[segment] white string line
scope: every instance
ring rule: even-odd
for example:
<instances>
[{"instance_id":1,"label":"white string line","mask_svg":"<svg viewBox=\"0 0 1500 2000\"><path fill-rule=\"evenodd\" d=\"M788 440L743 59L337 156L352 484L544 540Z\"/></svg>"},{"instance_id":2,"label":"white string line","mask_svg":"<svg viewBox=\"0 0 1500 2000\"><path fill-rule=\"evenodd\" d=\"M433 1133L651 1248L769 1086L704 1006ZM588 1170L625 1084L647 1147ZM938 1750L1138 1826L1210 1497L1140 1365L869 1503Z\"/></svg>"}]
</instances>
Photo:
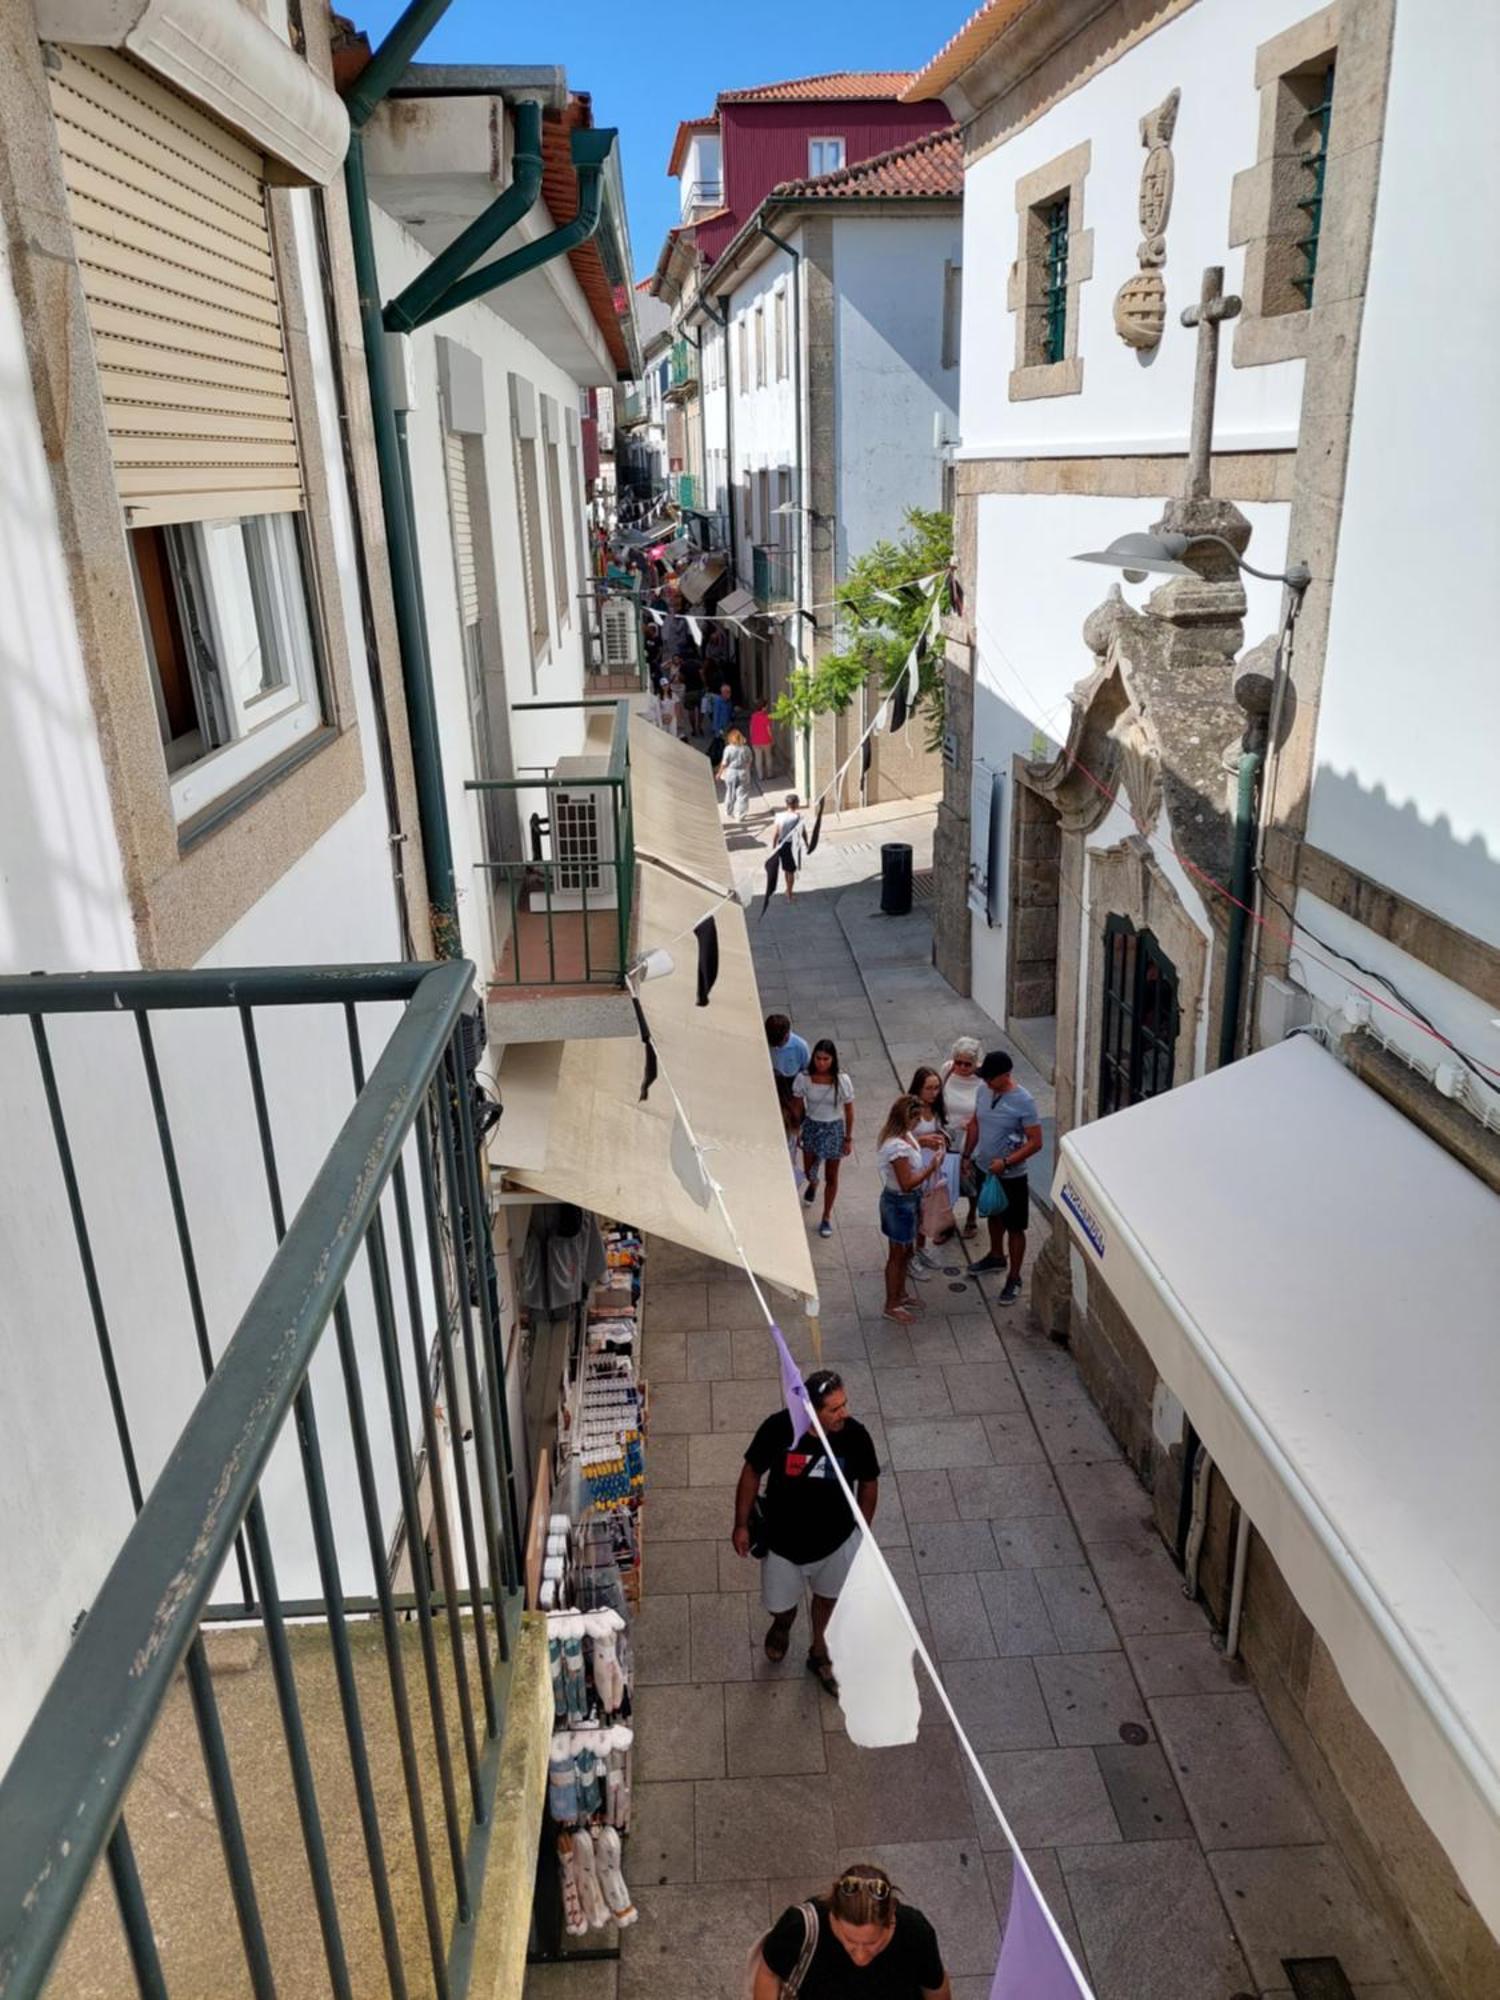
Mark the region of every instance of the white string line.
<instances>
[{"instance_id":1,"label":"white string line","mask_svg":"<svg viewBox=\"0 0 1500 2000\"><path fill-rule=\"evenodd\" d=\"M1078 1983L1083 1996L1092 1992L996 1797L977 1753L973 1749L870 1524L866 1521L810 1397L806 1404L826 1459L894 1599L913 1644L984 1795L1011 1850L1014 1864L1023 1870L1065 1962ZM778 1325L741 1241L722 1188L706 1166L703 1149L658 1049L657 1068L684 1129L734 1249L770 1330Z\"/></svg>"},{"instance_id":2,"label":"white string line","mask_svg":"<svg viewBox=\"0 0 1500 2000\"><path fill-rule=\"evenodd\" d=\"M606 596L637 603L640 611L658 621L674 616L703 623L714 622L742 626L751 618L782 620L808 613L831 610L856 611L879 599L890 603L890 596L872 587L873 596L856 599L836 599L774 611L757 609L736 615L693 610L674 611L658 609L640 601L641 593L626 586L606 584L603 579L595 579L596 583L604 583ZM891 592L927 587L947 573L938 569L921 577L908 579L889 588Z\"/></svg>"}]
</instances>

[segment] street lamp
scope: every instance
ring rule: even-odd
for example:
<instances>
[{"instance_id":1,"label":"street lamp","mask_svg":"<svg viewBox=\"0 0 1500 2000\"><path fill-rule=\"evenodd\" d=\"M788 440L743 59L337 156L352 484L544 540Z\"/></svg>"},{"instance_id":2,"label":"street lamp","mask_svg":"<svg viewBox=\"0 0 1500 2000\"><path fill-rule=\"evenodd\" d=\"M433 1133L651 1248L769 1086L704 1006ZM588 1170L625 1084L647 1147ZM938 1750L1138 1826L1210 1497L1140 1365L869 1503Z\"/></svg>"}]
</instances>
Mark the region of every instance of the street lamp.
<instances>
[{"instance_id":1,"label":"street lamp","mask_svg":"<svg viewBox=\"0 0 1500 2000\"><path fill-rule=\"evenodd\" d=\"M1285 573L1266 573L1245 562L1224 537L1214 534L1165 533L1128 533L1117 537L1103 550L1080 553L1072 559L1121 569L1127 581L1138 584L1149 574L1186 578L1198 574L1181 560L1189 547L1201 543L1214 543L1226 551L1239 570L1266 581L1280 582L1299 596L1308 587L1312 576L1306 564L1291 564Z\"/></svg>"}]
</instances>

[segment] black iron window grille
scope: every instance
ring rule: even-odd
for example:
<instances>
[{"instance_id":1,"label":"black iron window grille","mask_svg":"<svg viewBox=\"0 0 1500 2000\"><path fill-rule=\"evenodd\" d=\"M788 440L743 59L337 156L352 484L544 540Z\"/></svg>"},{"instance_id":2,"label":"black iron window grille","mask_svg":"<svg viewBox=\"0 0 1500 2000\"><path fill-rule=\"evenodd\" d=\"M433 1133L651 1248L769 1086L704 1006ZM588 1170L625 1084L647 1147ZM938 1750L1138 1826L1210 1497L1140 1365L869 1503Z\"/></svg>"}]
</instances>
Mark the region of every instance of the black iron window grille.
<instances>
[{"instance_id":1,"label":"black iron window grille","mask_svg":"<svg viewBox=\"0 0 1500 2000\"><path fill-rule=\"evenodd\" d=\"M1128 918L1112 915L1105 924L1099 1101L1100 1117L1163 1092L1172 1087L1176 1043L1180 1022L1177 972L1149 930L1138 931Z\"/></svg>"}]
</instances>

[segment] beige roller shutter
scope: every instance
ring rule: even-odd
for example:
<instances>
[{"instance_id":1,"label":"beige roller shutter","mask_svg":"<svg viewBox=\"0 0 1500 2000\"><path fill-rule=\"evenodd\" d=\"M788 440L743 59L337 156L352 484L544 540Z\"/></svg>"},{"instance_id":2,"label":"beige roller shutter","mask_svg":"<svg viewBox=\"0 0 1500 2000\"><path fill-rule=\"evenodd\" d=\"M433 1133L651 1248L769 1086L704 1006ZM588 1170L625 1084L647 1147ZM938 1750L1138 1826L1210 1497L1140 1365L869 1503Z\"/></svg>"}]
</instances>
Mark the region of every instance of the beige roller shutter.
<instances>
[{"instance_id":1,"label":"beige roller shutter","mask_svg":"<svg viewBox=\"0 0 1500 2000\"><path fill-rule=\"evenodd\" d=\"M118 489L132 526L297 510L303 501L265 192L263 157L126 58L104 49L59 47L48 79L76 246L104 399Z\"/></svg>"},{"instance_id":2,"label":"beige roller shutter","mask_svg":"<svg viewBox=\"0 0 1500 2000\"><path fill-rule=\"evenodd\" d=\"M480 615L465 442L461 433L445 432L446 470L461 622L465 627L477 623Z\"/></svg>"}]
</instances>

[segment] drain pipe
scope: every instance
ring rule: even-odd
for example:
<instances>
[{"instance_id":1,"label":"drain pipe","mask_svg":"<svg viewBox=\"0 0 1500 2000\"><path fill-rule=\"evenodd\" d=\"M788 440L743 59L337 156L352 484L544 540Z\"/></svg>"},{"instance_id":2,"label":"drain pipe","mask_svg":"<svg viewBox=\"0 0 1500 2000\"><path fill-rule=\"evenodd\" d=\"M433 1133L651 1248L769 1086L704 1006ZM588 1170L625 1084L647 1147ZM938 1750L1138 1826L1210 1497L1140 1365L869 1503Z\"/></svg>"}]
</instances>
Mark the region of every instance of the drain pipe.
<instances>
[{"instance_id":1,"label":"drain pipe","mask_svg":"<svg viewBox=\"0 0 1500 2000\"><path fill-rule=\"evenodd\" d=\"M1257 826L1257 799L1259 779L1264 759L1264 727L1252 723L1239 758L1224 979L1217 1061L1222 1068L1235 1059L1243 994L1250 898L1252 893Z\"/></svg>"},{"instance_id":2,"label":"drain pipe","mask_svg":"<svg viewBox=\"0 0 1500 2000\"><path fill-rule=\"evenodd\" d=\"M511 183L503 193L474 219L433 262L384 308L383 323L389 332L408 333L445 308L441 301L446 290L534 208L542 184L542 105L529 99L514 106L515 131Z\"/></svg>"},{"instance_id":3,"label":"drain pipe","mask_svg":"<svg viewBox=\"0 0 1500 2000\"><path fill-rule=\"evenodd\" d=\"M1238 1655L1250 1536L1250 1522L1242 1505L1238 1510L1233 1558L1231 1593L1223 1650L1226 1658L1235 1659Z\"/></svg>"}]
</instances>

